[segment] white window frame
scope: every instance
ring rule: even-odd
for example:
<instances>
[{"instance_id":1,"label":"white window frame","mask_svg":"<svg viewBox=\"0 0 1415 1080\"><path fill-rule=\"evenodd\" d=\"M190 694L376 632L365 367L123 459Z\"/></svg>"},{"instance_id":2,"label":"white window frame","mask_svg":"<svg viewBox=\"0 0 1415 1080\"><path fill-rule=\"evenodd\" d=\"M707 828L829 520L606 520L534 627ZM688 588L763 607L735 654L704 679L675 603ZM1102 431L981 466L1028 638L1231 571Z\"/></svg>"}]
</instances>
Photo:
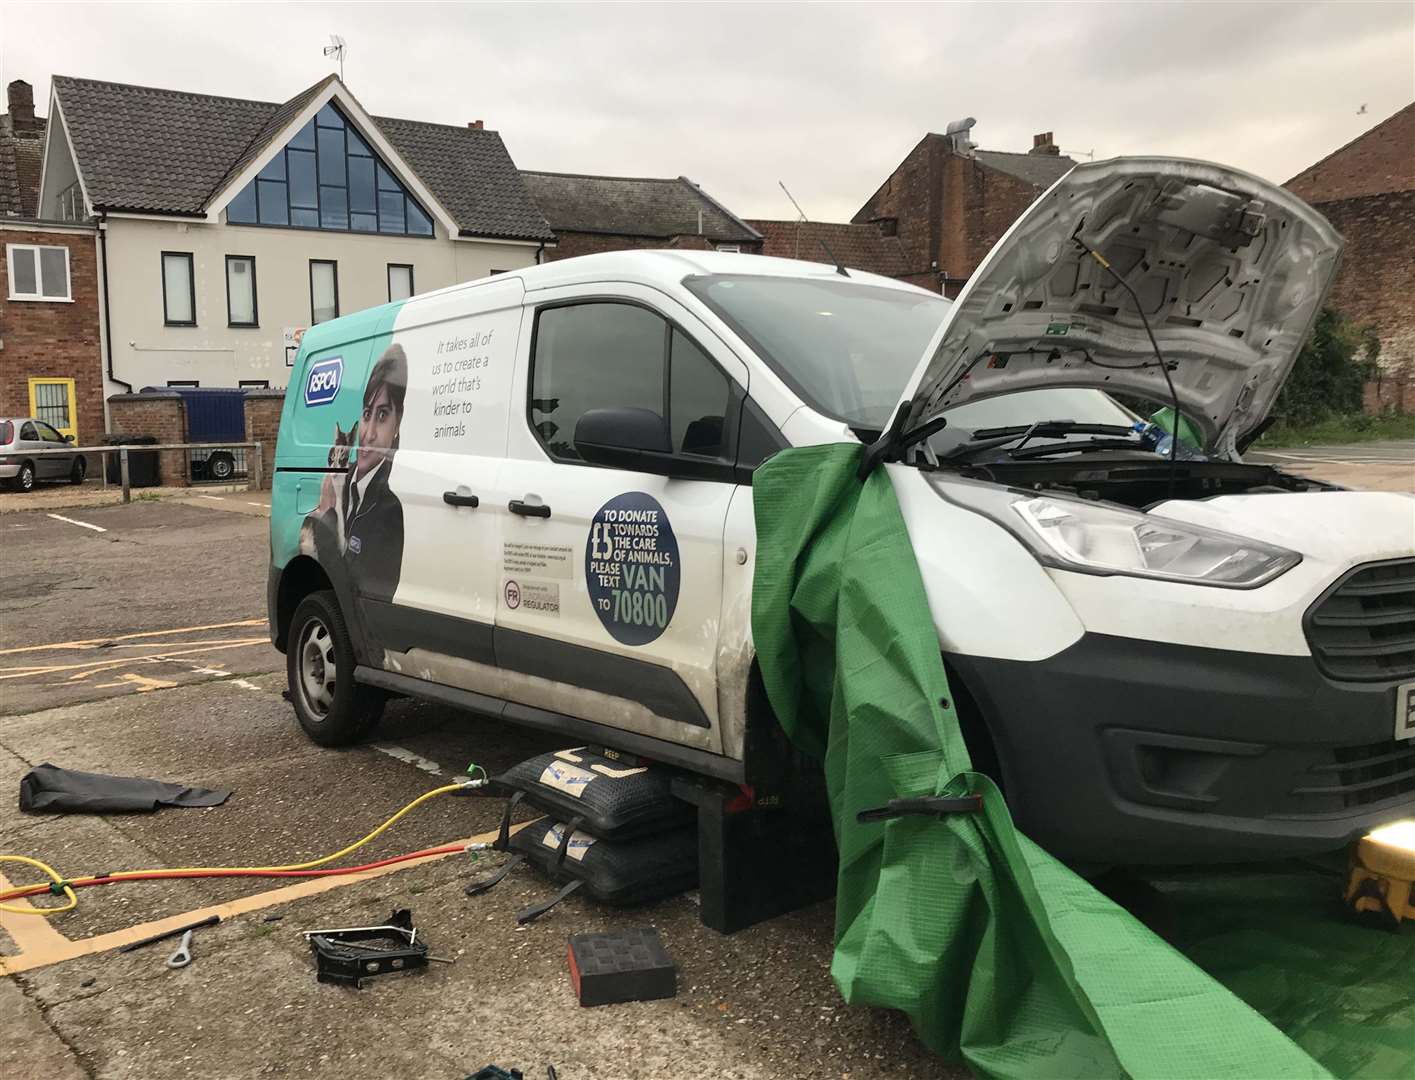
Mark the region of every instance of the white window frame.
<instances>
[{"instance_id":1,"label":"white window frame","mask_svg":"<svg viewBox=\"0 0 1415 1080\"><path fill-rule=\"evenodd\" d=\"M6 249L8 288L8 300L15 301L53 303L74 303L72 288L70 249L63 245L7 244ZM50 249L64 252L65 282L65 296L43 296L43 274L39 252ZM33 251L36 293L18 293L15 288L14 257L16 251Z\"/></svg>"},{"instance_id":2,"label":"white window frame","mask_svg":"<svg viewBox=\"0 0 1415 1080\"><path fill-rule=\"evenodd\" d=\"M740 243L722 243L716 245L716 250L720 253L741 253L741 247Z\"/></svg>"}]
</instances>

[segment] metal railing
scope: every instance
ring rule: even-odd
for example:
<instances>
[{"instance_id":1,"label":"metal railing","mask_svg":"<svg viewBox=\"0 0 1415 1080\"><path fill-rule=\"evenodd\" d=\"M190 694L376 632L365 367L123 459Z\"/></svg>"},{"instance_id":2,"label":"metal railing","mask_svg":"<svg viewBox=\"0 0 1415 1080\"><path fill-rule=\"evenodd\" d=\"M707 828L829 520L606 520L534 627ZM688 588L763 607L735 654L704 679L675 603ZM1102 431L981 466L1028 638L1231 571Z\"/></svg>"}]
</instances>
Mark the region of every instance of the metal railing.
<instances>
[{"instance_id":1,"label":"metal railing","mask_svg":"<svg viewBox=\"0 0 1415 1080\"><path fill-rule=\"evenodd\" d=\"M15 452L0 455L9 458L32 458L81 454L86 457L94 454L101 455L101 469L104 489L108 486L106 454L119 454L119 467L123 503L131 502L130 452L188 451L188 459L191 451L220 449L250 451L246 456L246 491L257 491L263 487L263 444L259 442L239 443L198 443L110 445L92 447L67 447L62 449Z\"/></svg>"}]
</instances>

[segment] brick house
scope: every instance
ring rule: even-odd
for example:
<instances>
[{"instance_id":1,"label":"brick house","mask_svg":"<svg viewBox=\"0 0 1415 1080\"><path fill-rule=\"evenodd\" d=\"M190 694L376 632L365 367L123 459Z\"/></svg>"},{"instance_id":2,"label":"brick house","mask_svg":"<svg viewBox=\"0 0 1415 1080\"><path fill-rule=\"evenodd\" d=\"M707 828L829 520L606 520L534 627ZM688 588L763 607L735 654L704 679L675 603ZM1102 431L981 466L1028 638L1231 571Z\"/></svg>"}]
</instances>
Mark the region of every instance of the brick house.
<instances>
[{"instance_id":1,"label":"brick house","mask_svg":"<svg viewBox=\"0 0 1415 1080\"><path fill-rule=\"evenodd\" d=\"M873 225L885 236L898 236L908 266L895 277L955 297L978 264L1018 216L1046 189L1076 164L1073 159L1060 153L1051 132L1035 135L1033 148L1025 154L977 149L968 137L972 121L951 126L960 130L947 134L927 133L851 219L856 225Z\"/></svg>"},{"instance_id":2,"label":"brick house","mask_svg":"<svg viewBox=\"0 0 1415 1080\"><path fill-rule=\"evenodd\" d=\"M35 416L82 443L99 441L105 429L104 394L97 264L97 230L90 225L39 219L37 209L46 120L35 115L32 87L20 79L7 87L7 112L0 117L0 287L0 416Z\"/></svg>"},{"instance_id":3,"label":"brick house","mask_svg":"<svg viewBox=\"0 0 1415 1080\"><path fill-rule=\"evenodd\" d=\"M1327 303L1359 323L1374 326L1381 340L1381 376L1367 387L1367 408L1372 411L1388 409L1415 413L1415 260L1415 102L1291 178L1285 186L1318 209L1341 232L1347 241L1342 267Z\"/></svg>"},{"instance_id":4,"label":"brick house","mask_svg":"<svg viewBox=\"0 0 1415 1080\"><path fill-rule=\"evenodd\" d=\"M761 253L763 236L685 176L669 179L598 176L521 170L522 179L556 235L555 248L546 250L546 259L560 259L599 252L648 248L683 248Z\"/></svg>"},{"instance_id":5,"label":"brick house","mask_svg":"<svg viewBox=\"0 0 1415 1080\"><path fill-rule=\"evenodd\" d=\"M878 224L827 223L796 220L748 219L747 224L764 236L761 253L768 256L826 262L836 259L845 267L891 277L904 277L910 264L898 235L884 235Z\"/></svg>"}]
</instances>

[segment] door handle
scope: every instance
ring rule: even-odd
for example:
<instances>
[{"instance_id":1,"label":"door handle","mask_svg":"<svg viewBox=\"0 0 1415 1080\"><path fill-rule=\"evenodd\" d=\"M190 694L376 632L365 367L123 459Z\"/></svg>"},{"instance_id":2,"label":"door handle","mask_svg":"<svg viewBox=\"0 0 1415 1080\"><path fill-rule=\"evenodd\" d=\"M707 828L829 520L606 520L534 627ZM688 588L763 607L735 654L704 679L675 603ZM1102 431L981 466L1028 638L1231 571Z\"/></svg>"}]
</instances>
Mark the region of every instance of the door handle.
<instances>
[{"instance_id":1,"label":"door handle","mask_svg":"<svg viewBox=\"0 0 1415 1080\"><path fill-rule=\"evenodd\" d=\"M551 509L548 505L540 504L530 504L518 499L513 499L508 504L508 508L512 514L528 517L547 518L551 517Z\"/></svg>"},{"instance_id":2,"label":"door handle","mask_svg":"<svg viewBox=\"0 0 1415 1080\"><path fill-rule=\"evenodd\" d=\"M479 500L478 496L470 494L464 495L454 491L445 491L442 496L444 503L453 506L464 506L476 508L479 504Z\"/></svg>"}]
</instances>

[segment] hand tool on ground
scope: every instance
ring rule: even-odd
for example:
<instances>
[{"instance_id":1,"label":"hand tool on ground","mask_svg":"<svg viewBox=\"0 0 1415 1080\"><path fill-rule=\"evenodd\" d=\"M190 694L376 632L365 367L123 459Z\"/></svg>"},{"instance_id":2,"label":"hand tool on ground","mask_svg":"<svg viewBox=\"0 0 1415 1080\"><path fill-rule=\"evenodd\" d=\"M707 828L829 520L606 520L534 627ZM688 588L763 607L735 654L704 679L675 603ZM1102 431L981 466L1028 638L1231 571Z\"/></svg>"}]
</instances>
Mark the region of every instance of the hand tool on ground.
<instances>
[{"instance_id":1,"label":"hand tool on ground","mask_svg":"<svg viewBox=\"0 0 1415 1080\"><path fill-rule=\"evenodd\" d=\"M220 915L213 915L201 920L176 927L121 946L118 952L130 952L142 947L175 937L187 934L196 929L218 924L221 920Z\"/></svg>"},{"instance_id":2,"label":"hand tool on ground","mask_svg":"<svg viewBox=\"0 0 1415 1080\"><path fill-rule=\"evenodd\" d=\"M193 935L193 930L188 930L183 934L177 949L166 961L166 967L173 969L181 968L190 964L192 960L191 946Z\"/></svg>"}]
</instances>

